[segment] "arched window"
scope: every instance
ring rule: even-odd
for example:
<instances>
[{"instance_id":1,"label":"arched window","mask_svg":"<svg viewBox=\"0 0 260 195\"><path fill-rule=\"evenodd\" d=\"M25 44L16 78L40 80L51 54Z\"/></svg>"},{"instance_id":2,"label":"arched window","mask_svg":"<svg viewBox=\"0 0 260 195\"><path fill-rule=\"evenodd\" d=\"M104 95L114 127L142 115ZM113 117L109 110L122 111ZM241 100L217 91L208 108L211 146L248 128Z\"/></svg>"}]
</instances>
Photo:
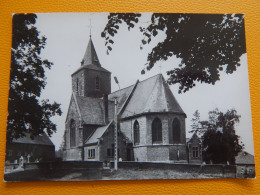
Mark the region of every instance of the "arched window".
<instances>
[{"instance_id":1,"label":"arched window","mask_svg":"<svg viewBox=\"0 0 260 195\"><path fill-rule=\"evenodd\" d=\"M72 119L70 123L70 147L74 147L76 144L75 145L76 141L76 134L75 136L76 132L76 125L74 120Z\"/></svg>"},{"instance_id":2,"label":"arched window","mask_svg":"<svg viewBox=\"0 0 260 195\"><path fill-rule=\"evenodd\" d=\"M97 76L95 80L95 89L98 90L100 89L100 80L98 76Z\"/></svg>"},{"instance_id":3,"label":"arched window","mask_svg":"<svg viewBox=\"0 0 260 195\"><path fill-rule=\"evenodd\" d=\"M173 143L180 143L181 139L180 137L181 137L180 121L176 118L173 120L172 126L173 138Z\"/></svg>"},{"instance_id":4,"label":"arched window","mask_svg":"<svg viewBox=\"0 0 260 195\"><path fill-rule=\"evenodd\" d=\"M137 120L134 122L134 143L135 145L140 143L140 135L139 124Z\"/></svg>"},{"instance_id":5,"label":"arched window","mask_svg":"<svg viewBox=\"0 0 260 195\"><path fill-rule=\"evenodd\" d=\"M161 143L162 141L162 124L160 119L159 118L155 118L152 123L152 143Z\"/></svg>"}]
</instances>

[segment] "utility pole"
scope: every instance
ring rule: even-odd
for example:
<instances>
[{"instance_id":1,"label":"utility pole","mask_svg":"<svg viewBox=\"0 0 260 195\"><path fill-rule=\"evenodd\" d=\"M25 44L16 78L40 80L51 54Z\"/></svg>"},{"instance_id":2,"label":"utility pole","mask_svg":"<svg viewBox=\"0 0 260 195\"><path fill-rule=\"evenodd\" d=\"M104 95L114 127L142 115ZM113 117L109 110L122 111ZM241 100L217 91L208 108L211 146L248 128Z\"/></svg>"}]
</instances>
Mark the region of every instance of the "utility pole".
<instances>
[{"instance_id":1,"label":"utility pole","mask_svg":"<svg viewBox=\"0 0 260 195\"><path fill-rule=\"evenodd\" d=\"M117 98L115 98L114 101L115 106L114 119L115 124L114 133L114 169L115 171L118 170L118 136L117 121L117 107L118 101L117 103Z\"/></svg>"}]
</instances>

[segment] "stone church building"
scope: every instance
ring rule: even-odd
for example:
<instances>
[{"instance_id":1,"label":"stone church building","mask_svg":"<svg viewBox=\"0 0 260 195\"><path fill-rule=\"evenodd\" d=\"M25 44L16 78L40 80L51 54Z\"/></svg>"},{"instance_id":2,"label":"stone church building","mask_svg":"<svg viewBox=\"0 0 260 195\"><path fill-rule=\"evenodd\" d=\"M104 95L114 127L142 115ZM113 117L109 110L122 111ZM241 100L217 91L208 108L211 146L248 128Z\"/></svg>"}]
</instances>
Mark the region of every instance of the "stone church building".
<instances>
[{"instance_id":1,"label":"stone church building","mask_svg":"<svg viewBox=\"0 0 260 195\"><path fill-rule=\"evenodd\" d=\"M190 152L192 148L197 150L200 146L200 142L195 139L193 144L189 143L190 149L186 141L186 132L185 123L186 115L172 93L163 76L159 74L142 81L137 80L135 84L111 93L111 72L103 68L100 63L91 38L90 39L87 48L79 69L72 74L72 93L65 124L65 139L64 160L104 161L102 162L113 161L114 155L114 128L115 98L117 99L118 143L118 156L121 161L129 161L152 162L154 161L188 163L190 158L189 155L193 155L192 161L197 163L196 158L201 159L201 152Z\"/></svg>"}]
</instances>

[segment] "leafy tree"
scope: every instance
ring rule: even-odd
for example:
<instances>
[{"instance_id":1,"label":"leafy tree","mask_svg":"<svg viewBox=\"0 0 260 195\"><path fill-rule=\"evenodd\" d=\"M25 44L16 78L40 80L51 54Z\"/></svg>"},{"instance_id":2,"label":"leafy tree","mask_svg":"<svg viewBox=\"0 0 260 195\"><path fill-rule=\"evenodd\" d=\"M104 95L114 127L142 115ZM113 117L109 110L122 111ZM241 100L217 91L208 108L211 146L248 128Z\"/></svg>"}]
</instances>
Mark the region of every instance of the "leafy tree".
<instances>
[{"instance_id":1,"label":"leafy tree","mask_svg":"<svg viewBox=\"0 0 260 195\"><path fill-rule=\"evenodd\" d=\"M60 104L55 102L51 104L48 99L40 101L39 98L41 94L41 90L45 88L46 82L45 72L44 68L50 69L53 64L47 60L42 60L40 56L41 50L46 46L46 39L44 36L40 37L37 29L35 26L37 16L34 14L15 14L13 17L13 24L11 58L10 86L9 91L9 99L8 112L9 112L7 124L7 140L11 141L13 138L17 138L25 136L25 133L30 133L32 139L36 135L46 132L50 137L56 130L56 125L49 119L56 114L61 115Z\"/></svg>"},{"instance_id":2,"label":"leafy tree","mask_svg":"<svg viewBox=\"0 0 260 195\"><path fill-rule=\"evenodd\" d=\"M240 14L178 14L154 13L151 17L151 23L147 26L141 26L140 30L144 37L141 44L141 48L145 45L150 43L154 37L155 37L161 32L165 33L166 37L163 41L157 44L148 55L145 67L142 71L142 74L151 69L161 60L166 60L173 55L182 60L178 67L172 67L174 68L166 73L169 75L168 82L170 84L180 83L179 93L187 91L196 85L196 82L206 83L214 85L220 78L220 71L224 71L228 74L234 73L240 64L240 56L246 52L245 43L244 16ZM108 17L108 22L101 35L106 40L105 43L108 53L112 50L112 44L114 44L114 37L118 32L121 23L125 23L130 31L139 21L141 14L119 13L111 13Z\"/></svg>"},{"instance_id":3,"label":"leafy tree","mask_svg":"<svg viewBox=\"0 0 260 195\"><path fill-rule=\"evenodd\" d=\"M238 115L236 110L234 109L229 110L225 113L221 112L217 109L209 112L209 121L201 121L203 125L202 131L204 131L202 138L203 140L202 146L203 152L203 160L207 162L207 163L212 162L215 164L226 164L228 161L231 165L235 163L235 158L240 151L242 151L243 145L240 141L238 136L235 132L235 124L239 122L240 115Z\"/></svg>"}]
</instances>

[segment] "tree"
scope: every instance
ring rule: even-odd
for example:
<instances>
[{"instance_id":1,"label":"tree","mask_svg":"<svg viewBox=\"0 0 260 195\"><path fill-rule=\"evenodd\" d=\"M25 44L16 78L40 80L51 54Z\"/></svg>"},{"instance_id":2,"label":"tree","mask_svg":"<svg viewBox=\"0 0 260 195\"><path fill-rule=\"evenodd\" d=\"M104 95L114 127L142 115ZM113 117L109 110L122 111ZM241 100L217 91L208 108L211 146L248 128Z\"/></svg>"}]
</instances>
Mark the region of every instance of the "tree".
<instances>
[{"instance_id":1,"label":"tree","mask_svg":"<svg viewBox=\"0 0 260 195\"><path fill-rule=\"evenodd\" d=\"M45 88L46 82L45 72L44 68L50 69L53 64L47 60L42 60L40 56L41 50L46 46L46 39L44 36L40 37L37 29L35 26L37 16L34 14L15 14L13 17L13 24L11 56L10 86L9 91L9 97L8 112L9 112L7 124L7 140L11 142L13 138L17 139L17 138L25 136L25 133L30 133L31 138L44 132L46 132L50 137L56 130L56 125L49 119L56 114L61 115L62 113L59 104L55 102L51 104L48 99L40 101L41 90Z\"/></svg>"},{"instance_id":2,"label":"tree","mask_svg":"<svg viewBox=\"0 0 260 195\"><path fill-rule=\"evenodd\" d=\"M201 126L200 121L200 114L198 110L196 110L193 115L193 117L191 121L192 121L191 129L192 130L188 132L192 133L196 132L194 133L200 132L199 130L201 129L200 124Z\"/></svg>"},{"instance_id":3,"label":"tree","mask_svg":"<svg viewBox=\"0 0 260 195\"><path fill-rule=\"evenodd\" d=\"M155 13L151 15L151 23L147 26L139 28L144 37L141 44L141 48L145 45L150 43L154 37L155 37L161 32L165 33L166 37L163 41L157 44L148 55L145 67L141 72L143 74L151 69L161 60L166 60L174 55L182 60L178 67L172 67L174 68L166 73L170 76L167 81L169 85L179 83L179 93L187 91L196 85L196 82L206 83L214 85L220 78L220 71L224 71L228 74L232 74L240 64L240 56L246 52L245 41L244 16L240 14L177 14ZM118 32L121 24L125 23L130 31L139 21L141 14L117 13L111 13L108 17L108 22L101 35L105 40L108 54L112 49L113 39Z\"/></svg>"},{"instance_id":4,"label":"tree","mask_svg":"<svg viewBox=\"0 0 260 195\"><path fill-rule=\"evenodd\" d=\"M239 136L235 134L235 124L239 122L240 115L238 115L236 110L234 109L229 110L225 113L221 112L217 109L209 112L209 121L201 121L203 125L202 131L204 131L202 138L203 142L202 141L203 159L206 163L212 162L215 164L225 164L228 162L231 164L235 164L235 158L241 150L242 152L243 144L241 144Z\"/></svg>"}]
</instances>

